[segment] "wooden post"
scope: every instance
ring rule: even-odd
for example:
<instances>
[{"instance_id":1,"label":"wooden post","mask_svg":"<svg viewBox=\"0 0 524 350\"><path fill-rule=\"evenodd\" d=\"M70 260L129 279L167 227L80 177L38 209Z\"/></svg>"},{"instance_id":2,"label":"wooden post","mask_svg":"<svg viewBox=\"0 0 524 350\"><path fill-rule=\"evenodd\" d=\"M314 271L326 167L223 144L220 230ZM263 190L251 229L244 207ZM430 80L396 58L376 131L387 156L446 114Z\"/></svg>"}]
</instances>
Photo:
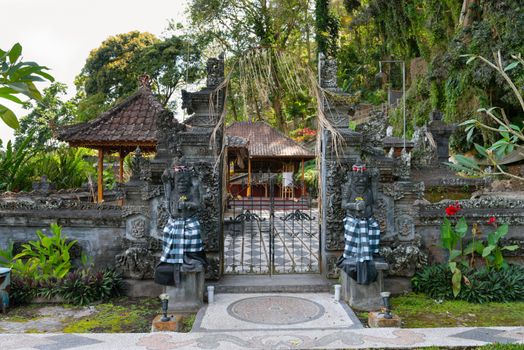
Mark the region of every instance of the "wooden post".
<instances>
[{"instance_id":1,"label":"wooden post","mask_svg":"<svg viewBox=\"0 0 524 350\"><path fill-rule=\"evenodd\" d=\"M251 190L252 192L251 183L251 158L249 158L248 161L248 184L247 193L247 197L251 197Z\"/></svg>"},{"instance_id":2,"label":"wooden post","mask_svg":"<svg viewBox=\"0 0 524 350\"><path fill-rule=\"evenodd\" d=\"M99 149L98 150L98 173L97 180L98 200L97 198L98 203L104 202L103 201L103 149L101 148Z\"/></svg>"},{"instance_id":3,"label":"wooden post","mask_svg":"<svg viewBox=\"0 0 524 350\"><path fill-rule=\"evenodd\" d=\"M122 183L124 182L124 170L123 172L124 164L123 162L124 158L123 152L121 149L119 152L119 182Z\"/></svg>"},{"instance_id":4,"label":"wooden post","mask_svg":"<svg viewBox=\"0 0 524 350\"><path fill-rule=\"evenodd\" d=\"M301 169L302 171L301 175L302 187L302 191L301 196L304 196L306 193L305 176L305 164L304 159L302 159L301 164Z\"/></svg>"}]
</instances>

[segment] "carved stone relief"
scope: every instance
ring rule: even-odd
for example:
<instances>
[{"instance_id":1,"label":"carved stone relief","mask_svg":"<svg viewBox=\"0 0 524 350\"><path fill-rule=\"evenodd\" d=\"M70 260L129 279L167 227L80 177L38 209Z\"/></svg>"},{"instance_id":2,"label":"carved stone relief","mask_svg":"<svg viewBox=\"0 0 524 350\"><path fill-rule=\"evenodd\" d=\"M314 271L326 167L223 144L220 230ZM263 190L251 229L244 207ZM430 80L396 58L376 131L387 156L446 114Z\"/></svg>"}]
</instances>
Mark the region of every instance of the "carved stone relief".
<instances>
[{"instance_id":1,"label":"carved stone relief","mask_svg":"<svg viewBox=\"0 0 524 350\"><path fill-rule=\"evenodd\" d=\"M143 218L139 218L131 221L130 235L134 238L138 239L145 238L147 233L146 230L146 222Z\"/></svg>"}]
</instances>

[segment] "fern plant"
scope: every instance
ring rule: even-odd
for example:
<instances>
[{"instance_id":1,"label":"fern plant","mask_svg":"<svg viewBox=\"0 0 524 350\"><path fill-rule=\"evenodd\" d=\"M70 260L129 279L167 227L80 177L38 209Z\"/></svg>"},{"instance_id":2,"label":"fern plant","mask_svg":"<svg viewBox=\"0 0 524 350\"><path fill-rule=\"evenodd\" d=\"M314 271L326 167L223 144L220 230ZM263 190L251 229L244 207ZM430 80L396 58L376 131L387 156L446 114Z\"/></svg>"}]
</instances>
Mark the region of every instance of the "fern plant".
<instances>
[{"instance_id":1,"label":"fern plant","mask_svg":"<svg viewBox=\"0 0 524 350\"><path fill-rule=\"evenodd\" d=\"M31 133L20 145L16 150L10 140L7 144L5 151L0 152L0 191L14 191L27 190L31 188L32 168L31 163L28 161L34 156L34 152L27 146L32 137Z\"/></svg>"}]
</instances>

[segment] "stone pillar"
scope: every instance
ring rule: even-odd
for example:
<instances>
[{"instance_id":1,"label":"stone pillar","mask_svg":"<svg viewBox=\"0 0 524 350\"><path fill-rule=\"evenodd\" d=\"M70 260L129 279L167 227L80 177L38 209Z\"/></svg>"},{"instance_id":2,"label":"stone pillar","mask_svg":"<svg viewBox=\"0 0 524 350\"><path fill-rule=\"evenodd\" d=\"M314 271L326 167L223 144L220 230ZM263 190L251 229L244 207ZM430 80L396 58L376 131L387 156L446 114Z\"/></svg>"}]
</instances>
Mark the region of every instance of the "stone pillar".
<instances>
[{"instance_id":1,"label":"stone pillar","mask_svg":"<svg viewBox=\"0 0 524 350\"><path fill-rule=\"evenodd\" d=\"M360 147L362 140L362 135L349 128L350 105L342 102L347 95L337 88L336 75L337 68L335 60L326 59L321 55L319 59L319 84L327 93L322 105L324 115L336 130L340 138L337 147L333 141L333 135L325 128L320 128L321 136L320 182L321 192L321 229L322 263L321 268L322 274L328 278L338 278L339 274L335 266L337 260L344 248L344 231L342 221L345 215L341 205L341 189L347 173L360 155ZM335 100L329 98L329 94L336 94L342 98Z\"/></svg>"}]
</instances>

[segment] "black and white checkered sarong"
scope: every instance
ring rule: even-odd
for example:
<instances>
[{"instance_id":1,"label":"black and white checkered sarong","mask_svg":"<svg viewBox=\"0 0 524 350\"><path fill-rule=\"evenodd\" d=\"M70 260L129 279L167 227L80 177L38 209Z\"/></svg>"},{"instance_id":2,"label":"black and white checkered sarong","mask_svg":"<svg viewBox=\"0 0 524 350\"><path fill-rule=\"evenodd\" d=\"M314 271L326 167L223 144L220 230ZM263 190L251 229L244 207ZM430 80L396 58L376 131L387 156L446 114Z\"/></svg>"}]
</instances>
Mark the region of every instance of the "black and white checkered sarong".
<instances>
[{"instance_id":1,"label":"black and white checkered sarong","mask_svg":"<svg viewBox=\"0 0 524 350\"><path fill-rule=\"evenodd\" d=\"M183 257L185 252L198 252L203 251L203 244L200 233L200 226L199 222L196 218L178 219L170 218L163 231L163 252L160 261L175 264L183 264Z\"/></svg>"},{"instance_id":2,"label":"black and white checkered sarong","mask_svg":"<svg viewBox=\"0 0 524 350\"><path fill-rule=\"evenodd\" d=\"M344 225L345 231L344 235L345 239L345 246L343 256L345 258L352 258L359 262L369 260L369 261L373 260L372 255L374 253L378 253L380 240L380 228L378 223L374 218L362 219L349 216L344 219Z\"/></svg>"}]
</instances>

